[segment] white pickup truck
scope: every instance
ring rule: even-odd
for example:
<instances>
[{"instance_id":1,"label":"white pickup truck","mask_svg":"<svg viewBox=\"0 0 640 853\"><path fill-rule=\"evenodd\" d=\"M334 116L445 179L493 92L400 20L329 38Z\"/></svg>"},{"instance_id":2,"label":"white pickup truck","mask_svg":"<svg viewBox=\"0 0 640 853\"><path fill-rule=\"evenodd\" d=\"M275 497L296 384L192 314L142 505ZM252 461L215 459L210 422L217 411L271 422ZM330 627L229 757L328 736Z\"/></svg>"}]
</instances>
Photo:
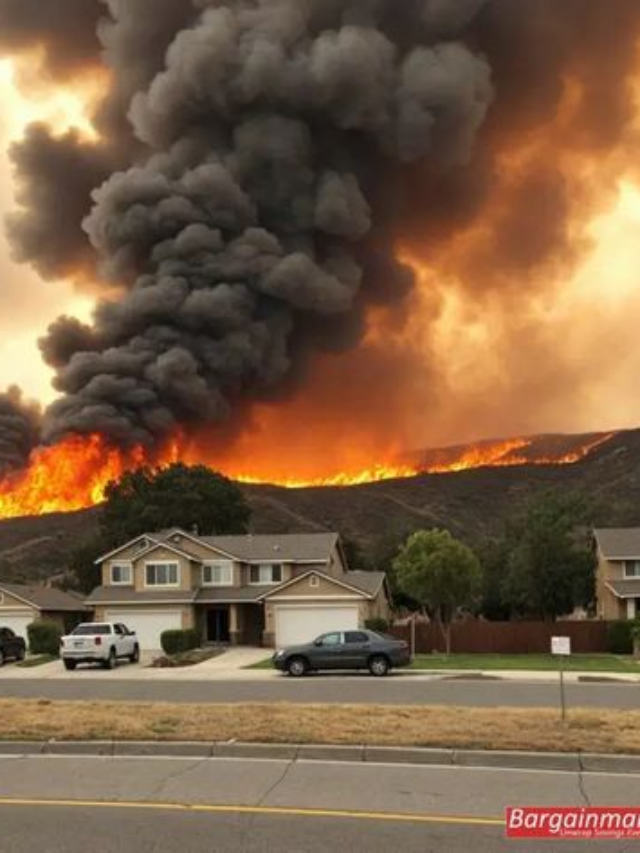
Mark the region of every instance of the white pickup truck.
<instances>
[{"instance_id":1,"label":"white pickup truck","mask_svg":"<svg viewBox=\"0 0 640 853\"><path fill-rule=\"evenodd\" d=\"M108 669L114 669L119 659L127 659L134 664L140 660L140 649L136 634L121 623L81 623L68 635L61 637L60 654L66 670L74 670L78 663L98 662Z\"/></svg>"}]
</instances>

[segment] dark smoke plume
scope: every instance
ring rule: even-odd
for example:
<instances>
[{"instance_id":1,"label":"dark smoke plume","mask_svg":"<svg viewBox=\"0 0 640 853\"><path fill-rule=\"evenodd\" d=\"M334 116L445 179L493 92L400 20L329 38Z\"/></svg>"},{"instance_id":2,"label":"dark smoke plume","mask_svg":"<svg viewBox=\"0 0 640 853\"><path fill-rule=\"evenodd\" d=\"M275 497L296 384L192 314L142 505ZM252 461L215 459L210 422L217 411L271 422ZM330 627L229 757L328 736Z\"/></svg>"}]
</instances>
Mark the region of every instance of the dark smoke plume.
<instances>
[{"instance_id":1,"label":"dark smoke plume","mask_svg":"<svg viewBox=\"0 0 640 853\"><path fill-rule=\"evenodd\" d=\"M47 411L45 431L48 441L70 432L101 431L120 443L157 441L179 425L206 425L255 400L289 393L315 352L355 349L362 337L364 312L371 303L385 304L402 317L412 277L395 259L399 237L431 256L475 222L484 224L484 237L443 271L471 298L500 290L509 297L539 284L535 276L552 259L574 263L582 248L574 236L575 198L559 163L545 151L505 182L499 159L557 116L569 78L582 93L557 145L564 152L595 155L623 141L634 121L633 76L640 25L638 0L314 0L101 0L0 0L0 49L24 50L40 45L54 74L68 74L72 65L106 64L111 83L94 117L100 144L35 128L13 152L22 209L9 223L15 252L49 278L90 267L103 282L121 287L124 297L99 306L91 327L61 317L41 344L46 359L56 370L60 399ZM57 8L55 19L35 8ZM367 359L357 359L367 383Z\"/></svg>"},{"instance_id":2,"label":"dark smoke plume","mask_svg":"<svg viewBox=\"0 0 640 853\"><path fill-rule=\"evenodd\" d=\"M343 318L357 315L368 296L363 270L385 262L387 297L406 292L406 273L397 265L389 234L376 234L375 247L369 240L376 217L376 190L401 169L430 159L451 166L466 162L493 94L486 61L452 38L478 9L479 2L325 2L255 2L195 3L200 12L192 27L175 32L164 65L132 99L128 115L136 138L148 152L129 168L115 173L93 196L94 206L84 225L105 278L130 286L123 300L98 306L93 329L79 330L76 322L59 321L42 346L58 368L56 387L64 394L46 413L46 437L52 441L69 432L99 432L119 442L154 442L179 425L215 422L226 417L235 400L245 395L271 393L294 368L303 330L330 348L335 326L342 336ZM115 21L109 33L114 75L128 77L127 52L118 48L118 14L125 4L110 4Z\"/></svg>"},{"instance_id":3,"label":"dark smoke plume","mask_svg":"<svg viewBox=\"0 0 640 853\"><path fill-rule=\"evenodd\" d=\"M25 403L18 388L12 387L6 392L0 394L0 476L4 476L9 472L23 468L28 462L31 451L36 447L40 439L40 425L41 416L39 408L34 404Z\"/></svg>"}]
</instances>

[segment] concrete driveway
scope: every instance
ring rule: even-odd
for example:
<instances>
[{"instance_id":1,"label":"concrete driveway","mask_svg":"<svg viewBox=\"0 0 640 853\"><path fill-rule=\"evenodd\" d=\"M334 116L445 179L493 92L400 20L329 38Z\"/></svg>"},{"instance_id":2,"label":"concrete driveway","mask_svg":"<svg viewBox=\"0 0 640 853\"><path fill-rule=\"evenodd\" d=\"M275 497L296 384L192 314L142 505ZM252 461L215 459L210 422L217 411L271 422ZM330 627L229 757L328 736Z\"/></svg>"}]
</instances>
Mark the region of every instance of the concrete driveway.
<instances>
[{"instance_id":1,"label":"concrete driveway","mask_svg":"<svg viewBox=\"0 0 640 853\"><path fill-rule=\"evenodd\" d=\"M250 670L244 669L265 659L270 653L268 649L249 647L234 647L226 650L221 654L199 664L178 668L153 668L149 666L153 658L162 653L143 652L141 663L136 665L121 661L115 671L104 670L98 665L81 665L73 672L67 671L59 660L36 667L20 667L10 663L0 669L0 681L33 679L42 680L71 680L96 679L155 680L162 681L187 680L191 681L210 680L249 680L279 677L277 672L269 670Z\"/></svg>"}]
</instances>

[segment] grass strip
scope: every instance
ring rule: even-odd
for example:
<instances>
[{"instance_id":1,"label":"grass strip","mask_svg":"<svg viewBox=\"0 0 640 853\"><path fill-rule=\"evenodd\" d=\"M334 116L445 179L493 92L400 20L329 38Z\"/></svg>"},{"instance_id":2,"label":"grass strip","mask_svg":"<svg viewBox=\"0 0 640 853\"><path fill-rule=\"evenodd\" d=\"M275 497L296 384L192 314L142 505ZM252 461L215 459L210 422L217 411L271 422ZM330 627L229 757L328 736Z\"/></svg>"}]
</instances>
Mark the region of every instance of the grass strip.
<instances>
[{"instance_id":1,"label":"grass strip","mask_svg":"<svg viewBox=\"0 0 640 853\"><path fill-rule=\"evenodd\" d=\"M548 751L579 751L640 754L640 711L570 709L567 725L561 724L558 709L543 708L534 709L367 705L295 705L290 703L248 704L199 704L87 702L0 699L0 738L6 740L182 740L215 742L235 739L240 742L353 744Z\"/></svg>"}]
</instances>

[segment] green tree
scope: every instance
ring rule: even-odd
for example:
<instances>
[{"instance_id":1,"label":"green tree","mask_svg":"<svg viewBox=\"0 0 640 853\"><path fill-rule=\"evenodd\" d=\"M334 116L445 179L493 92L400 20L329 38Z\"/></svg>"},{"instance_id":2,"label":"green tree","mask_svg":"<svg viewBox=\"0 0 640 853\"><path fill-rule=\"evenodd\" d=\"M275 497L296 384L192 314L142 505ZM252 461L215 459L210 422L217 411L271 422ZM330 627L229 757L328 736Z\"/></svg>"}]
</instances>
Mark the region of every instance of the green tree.
<instances>
[{"instance_id":1,"label":"green tree","mask_svg":"<svg viewBox=\"0 0 640 853\"><path fill-rule=\"evenodd\" d=\"M501 593L501 587L505 572L507 557L506 546L504 540L487 540L480 545L477 551L482 569L482 600L480 611L486 619L496 621L510 620L511 615L511 608L503 599Z\"/></svg>"},{"instance_id":2,"label":"green tree","mask_svg":"<svg viewBox=\"0 0 640 853\"><path fill-rule=\"evenodd\" d=\"M479 561L471 549L456 539L448 531L435 530L417 532L411 535L400 551L394 563L398 585L412 599L425 607L441 628L447 655L451 650L451 625L460 608L474 606L480 597L482 585L482 574Z\"/></svg>"},{"instance_id":3,"label":"green tree","mask_svg":"<svg viewBox=\"0 0 640 853\"><path fill-rule=\"evenodd\" d=\"M95 560L109 549L101 535L98 534L84 542L71 552L68 565L70 576L70 582L77 591L88 594L96 587L101 584L101 568L95 565Z\"/></svg>"},{"instance_id":4,"label":"green tree","mask_svg":"<svg viewBox=\"0 0 640 853\"><path fill-rule=\"evenodd\" d=\"M534 499L528 506L524 516L508 524L504 543L505 563L500 589L502 602L515 613L550 620L571 612L577 606L586 607L593 602L596 561L588 540L588 521L590 510L588 503L580 496L549 493Z\"/></svg>"},{"instance_id":5,"label":"green tree","mask_svg":"<svg viewBox=\"0 0 640 853\"><path fill-rule=\"evenodd\" d=\"M145 467L125 474L119 481L110 483L105 492L106 501L101 511L100 526L105 544L114 547L143 533L176 527L190 531L196 528L201 535L246 533L251 512L241 490L230 480L202 465L190 467L179 463L157 470Z\"/></svg>"}]
</instances>

